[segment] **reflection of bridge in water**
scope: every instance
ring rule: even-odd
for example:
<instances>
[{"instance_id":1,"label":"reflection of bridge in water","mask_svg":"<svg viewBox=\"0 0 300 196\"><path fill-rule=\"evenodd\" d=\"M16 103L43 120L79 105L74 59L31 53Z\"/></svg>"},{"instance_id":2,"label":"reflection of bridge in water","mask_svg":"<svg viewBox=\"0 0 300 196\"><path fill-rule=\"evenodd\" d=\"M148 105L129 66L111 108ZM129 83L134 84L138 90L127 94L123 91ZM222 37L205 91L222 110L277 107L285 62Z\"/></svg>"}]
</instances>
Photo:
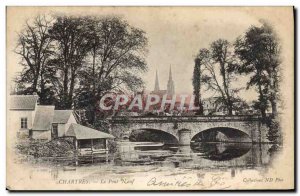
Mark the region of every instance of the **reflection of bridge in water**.
<instances>
[{"instance_id":1,"label":"reflection of bridge in water","mask_svg":"<svg viewBox=\"0 0 300 196\"><path fill-rule=\"evenodd\" d=\"M225 135L230 141L241 142L252 142L250 143L268 142L266 135L266 126L261 123L261 118L258 116L250 115L252 116L245 115L241 116L150 116L136 116L132 117L124 116L113 117L110 119L111 125L111 133L119 139L129 138L130 134L135 130L152 130L165 132L173 136L178 140L180 145L189 145L195 136L202 133L213 132L218 131Z\"/></svg>"},{"instance_id":2,"label":"reflection of bridge in water","mask_svg":"<svg viewBox=\"0 0 300 196\"><path fill-rule=\"evenodd\" d=\"M151 164L165 166L196 169L223 168L244 168L251 169L251 168L267 166L271 159L271 154L269 150L272 145L268 144L240 143L241 144L225 143L205 143L199 146L181 146L161 146L154 149L149 146L140 147L134 142L121 142L119 150L121 161L129 165L147 165Z\"/></svg>"},{"instance_id":3,"label":"reflection of bridge in water","mask_svg":"<svg viewBox=\"0 0 300 196\"><path fill-rule=\"evenodd\" d=\"M141 142L119 142L117 146L119 150L111 157L100 158L94 157L84 161L79 161L78 165L84 165L84 167L76 167L78 164L72 163L76 160L73 159L68 162L64 160L52 162L50 163L56 165L50 169L52 179L62 179L64 172L68 177L73 172L82 173L86 176L92 176L99 175L102 177L107 175L119 173L128 175L132 174L136 175L140 172L149 171L158 172L162 171L161 175L167 172L174 174L181 174L175 172L183 172L174 169L174 168L185 169L185 173L191 172L197 174L204 173L200 171L219 171L230 172L232 177L243 170L260 169L259 171L264 171L270 163L274 154L269 151L271 146L271 144L240 143L238 148L244 150L237 156L231 156L233 148L225 144L220 144L200 147L201 149L190 148L190 146L170 146L166 148L159 148L155 149L151 148L146 144L136 150L135 146L141 146ZM93 172L93 175L87 175L87 171ZM49 164L47 163L47 168L49 172ZM33 170L36 172L39 170L35 169ZM225 158L224 161L220 159Z\"/></svg>"},{"instance_id":4,"label":"reflection of bridge in water","mask_svg":"<svg viewBox=\"0 0 300 196\"><path fill-rule=\"evenodd\" d=\"M269 164L270 160L270 156L269 149L270 145L266 144L263 145L259 144L254 144L248 143L250 144L243 144L243 147L241 146L224 147L225 152L218 152L216 153L212 151L200 152L193 149L190 154L192 158L191 161L186 161L188 162L182 163L187 167L195 168L193 167L202 168L221 168L219 167L228 168L232 167L235 168L250 168L261 167ZM235 154L238 150L240 153ZM184 150L188 152L188 149ZM224 145L223 143L219 145Z\"/></svg>"}]
</instances>

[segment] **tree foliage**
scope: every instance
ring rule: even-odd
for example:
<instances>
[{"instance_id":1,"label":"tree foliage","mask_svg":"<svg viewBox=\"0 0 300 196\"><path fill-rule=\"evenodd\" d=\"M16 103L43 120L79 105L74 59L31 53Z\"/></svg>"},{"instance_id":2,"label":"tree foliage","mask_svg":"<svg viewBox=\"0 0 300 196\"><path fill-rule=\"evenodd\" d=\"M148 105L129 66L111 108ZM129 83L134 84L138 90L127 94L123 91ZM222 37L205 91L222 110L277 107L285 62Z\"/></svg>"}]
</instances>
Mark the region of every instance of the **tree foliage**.
<instances>
[{"instance_id":1,"label":"tree foliage","mask_svg":"<svg viewBox=\"0 0 300 196\"><path fill-rule=\"evenodd\" d=\"M251 76L247 87L254 86L259 93L259 97L255 105L256 107L260 109L262 116L266 117L266 111L268 107L270 101L272 108L272 112L275 116L277 112L277 103L279 99L279 83L280 77L279 73L280 57L280 46L279 41L273 29L270 25L263 21L263 25L259 27L253 26L248 29L244 36L238 38L235 44L235 52L238 56L241 62L237 69L238 72L242 74L246 74Z\"/></svg>"},{"instance_id":2,"label":"tree foliage","mask_svg":"<svg viewBox=\"0 0 300 196\"><path fill-rule=\"evenodd\" d=\"M281 62L280 55L281 49L280 42L272 26L265 21L261 21L263 25L259 26L252 26L241 36L235 41L233 45L226 40L220 39L213 41L208 49L204 48L200 49L195 61L193 80L194 93L199 101L200 83L206 87L206 91L211 91L217 93L214 96L217 104L225 106L230 116L236 108L237 102L244 102L238 95L243 88L235 88L230 84L240 75L246 75L250 78L247 83L246 90L254 86L259 95L257 99L253 101L253 105L254 110L259 110L262 116L266 117L267 110L271 107L272 111L272 116L276 116L277 112L277 105L280 100L279 92L280 72L280 66ZM239 113L241 113L241 109L239 108Z\"/></svg>"},{"instance_id":3,"label":"tree foliage","mask_svg":"<svg viewBox=\"0 0 300 196\"><path fill-rule=\"evenodd\" d=\"M220 39L211 43L211 45L209 49L204 48L200 50L197 56L203 68L201 79L202 83L206 86L206 90L214 91L218 95L216 100L226 107L226 109L229 115L233 115L233 104L236 99L236 96L239 90L231 87L231 82L234 77L234 69L232 68L234 63L233 56L230 51L231 44L226 40Z\"/></svg>"},{"instance_id":4,"label":"tree foliage","mask_svg":"<svg viewBox=\"0 0 300 196\"><path fill-rule=\"evenodd\" d=\"M97 108L97 103L106 92L125 92L129 90L135 92L143 87L143 82L139 75L141 73L147 70L147 68L144 57L146 51L147 41L144 31L130 26L127 22L115 17L106 17L104 18L93 18L90 26L93 30L90 54L89 52L90 57L80 71L80 80L85 82L80 82L77 94L79 94L79 98L77 102L77 107L86 107L93 108L90 115L93 119L97 110L99 114L99 108ZM84 99L80 97L84 95Z\"/></svg>"},{"instance_id":5,"label":"tree foliage","mask_svg":"<svg viewBox=\"0 0 300 196\"><path fill-rule=\"evenodd\" d=\"M52 19L48 18L44 15L39 15L32 20L34 21L27 21L25 26L23 30L19 33L17 45L15 51L21 58L20 64L24 67L22 71L16 78L16 83L18 83L20 88L18 93L26 94L30 94L37 93L40 97L40 102L43 104L51 104L53 100L53 93L51 93L52 88L51 79L54 71L52 66L49 65L53 54L53 39L49 36L48 31L52 24Z\"/></svg>"},{"instance_id":6,"label":"tree foliage","mask_svg":"<svg viewBox=\"0 0 300 196\"><path fill-rule=\"evenodd\" d=\"M22 64L24 68L23 72L17 77L16 81L22 92L28 94L38 93L41 100L45 100L40 104L48 104L55 103L57 108L62 109L70 109L72 108L89 110L93 116L98 109L96 104L104 94L108 92L135 92L143 87L143 81L139 75L148 69L144 58L146 54L147 40L145 32L128 24L125 20L114 16L104 17L53 15L50 20L45 16L38 16L32 23L28 23L24 29L19 35L19 41L15 52L20 55ZM94 123L94 117L90 121Z\"/></svg>"},{"instance_id":7,"label":"tree foliage","mask_svg":"<svg viewBox=\"0 0 300 196\"><path fill-rule=\"evenodd\" d=\"M79 69L82 68L88 53L91 47L90 44L90 32L88 26L90 21L85 17L63 16L58 16L55 22L49 31L49 35L55 42L55 53L54 58L51 63L56 69L56 80L53 81L58 91L58 107L62 109L69 109L72 107L76 80L79 77L78 74Z\"/></svg>"},{"instance_id":8,"label":"tree foliage","mask_svg":"<svg viewBox=\"0 0 300 196\"><path fill-rule=\"evenodd\" d=\"M193 93L195 96L194 105L197 107L199 107L199 110L197 114L203 115L203 105L201 99L201 59L197 57L195 58L195 62L193 74L193 80L192 78L193 84L193 89L194 89Z\"/></svg>"}]
</instances>

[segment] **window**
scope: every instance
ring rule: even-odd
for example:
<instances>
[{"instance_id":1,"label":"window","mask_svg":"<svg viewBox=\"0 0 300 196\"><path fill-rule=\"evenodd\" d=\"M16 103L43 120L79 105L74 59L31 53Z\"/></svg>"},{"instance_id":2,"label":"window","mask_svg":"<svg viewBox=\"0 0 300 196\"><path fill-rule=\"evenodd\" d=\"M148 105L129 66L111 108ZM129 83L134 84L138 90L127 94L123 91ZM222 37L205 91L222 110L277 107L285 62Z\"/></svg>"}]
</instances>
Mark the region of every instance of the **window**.
<instances>
[{"instance_id":1,"label":"window","mask_svg":"<svg viewBox=\"0 0 300 196\"><path fill-rule=\"evenodd\" d=\"M25 118L21 118L21 128L23 129L27 129L27 118L23 117Z\"/></svg>"},{"instance_id":2,"label":"window","mask_svg":"<svg viewBox=\"0 0 300 196\"><path fill-rule=\"evenodd\" d=\"M78 140L78 147L81 148L91 148L92 146L92 141L89 139L86 139L82 140Z\"/></svg>"},{"instance_id":3,"label":"window","mask_svg":"<svg viewBox=\"0 0 300 196\"><path fill-rule=\"evenodd\" d=\"M93 139L93 148L96 149L105 149L106 147L106 139Z\"/></svg>"},{"instance_id":4,"label":"window","mask_svg":"<svg viewBox=\"0 0 300 196\"><path fill-rule=\"evenodd\" d=\"M85 139L83 140L78 140L78 146L80 149L85 148L92 148L96 150L103 149L107 148L106 147L106 139Z\"/></svg>"},{"instance_id":5,"label":"window","mask_svg":"<svg viewBox=\"0 0 300 196\"><path fill-rule=\"evenodd\" d=\"M57 138L58 136L58 124L53 124L52 127L52 138Z\"/></svg>"}]
</instances>

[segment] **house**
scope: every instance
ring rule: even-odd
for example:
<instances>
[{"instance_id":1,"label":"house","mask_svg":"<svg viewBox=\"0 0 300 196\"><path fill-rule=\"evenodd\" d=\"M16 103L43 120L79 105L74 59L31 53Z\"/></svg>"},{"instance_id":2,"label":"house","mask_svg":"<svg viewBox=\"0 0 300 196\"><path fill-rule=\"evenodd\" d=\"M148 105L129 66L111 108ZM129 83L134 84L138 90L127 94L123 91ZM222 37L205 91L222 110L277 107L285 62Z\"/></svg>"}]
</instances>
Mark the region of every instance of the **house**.
<instances>
[{"instance_id":1,"label":"house","mask_svg":"<svg viewBox=\"0 0 300 196\"><path fill-rule=\"evenodd\" d=\"M228 111L226 106L220 101L217 100L220 98L215 97L211 97L209 98L203 99L202 103L203 105L203 110L205 115L224 115L228 114ZM232 112L233 115L248 115L255 114L258 112L254 110L253 109L253 108L249 106L249 104L245 101L241 99L235 99L233 103Z\"/></svg>"},{"instance_id":2,"label":"house","mask_svg":"<svg viewBox=\"0 0 300 196\"><path fill-rule=\"evenodd\" d=\"M36 95L12 95L8 101L9 105L9 111L10 115L8 115L9 120L8 118L9 125L13 126L13 128L16 128L16 134L18 138L28 138L29 136L29 130L31 130L35 116L36 110L38 103L38 96Z\"/></svg>"},{"instance_id":3,"label":"house","mask_svg":"<svg viewBox=\"0 0 300 196\"><path fill-rule=\"evenodd\" d=\"M56 138L61 137L73 137L75 142L76 148L79 149L88 147L92 152L99 150L107 150L107 139L113 139L114 136L94 129L77 124L74 114L72 110L55 110L55 106L49 105L38 105L38 96L34 95L16 95L10 97L10 112L14 113L8 116L13 118L8 120L10 124L14 123L18 127L17 133L17 137L20 139L30 138L35 140L44 141L49 141Z\"/></svg>"},{"instance_id":4,"label":"house","mask_svg":"<svg viewBox=\"0 0 300 196\"><path fill-rule=\"evenodd\" d=\"M63 137L69 128L72 123L77 123L74 115L73 110L54 110L54 118L52 124L52 137L54 138L59 137Z\"/></svg>"},{"instance_id":5,"label":"house","mask_svg":"<svg viewBox=\"0 0 300 196\"><path fill-rule=\"evenodd\" d=\"M32 139L47 140L55 139L56 138L65 136L65 134L69 127L71 123L77 123L73 114L73 110L55 110L55 106L42 105L38 105L36 108L35 117L34 119L32 128L29 135Z\"/></svg>"},{"instance_id":6,"label":"house","mask_svg":"<svg viewBox=\"0 0 300 196\"><path fill-rule=\"evenodd\" d=\"M33 123L32 128L29 132L29 137L33 139L46 140L51 140L51 134L52 124L54 116L54 110L55 106L51 106L39 105L36 108L35 117Z\"/></svg>"},{"instance_id":7,"label":"house","mask_svg":"<svg viewBox=\"0 0 300 196\"><path fill-rule=\"evenodd\" d=\"M218 115L222 115L226 114L225 108L223 104L217 101L219 99L216 97L211 97L202 100L203 107L203 111L204 115L213 115L211 114Z\"/></svg>"}]
</instances>

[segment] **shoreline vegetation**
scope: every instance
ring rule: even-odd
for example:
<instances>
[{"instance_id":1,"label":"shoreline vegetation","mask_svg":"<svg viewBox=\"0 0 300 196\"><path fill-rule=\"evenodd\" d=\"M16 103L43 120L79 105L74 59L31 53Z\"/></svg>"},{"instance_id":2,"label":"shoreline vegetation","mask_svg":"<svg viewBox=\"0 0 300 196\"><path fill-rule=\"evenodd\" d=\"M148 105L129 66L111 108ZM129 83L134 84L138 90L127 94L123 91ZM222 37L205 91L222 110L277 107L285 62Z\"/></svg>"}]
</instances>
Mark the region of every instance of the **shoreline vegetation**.
<instances>
[{"instance_id":1,"label":"shoreline vegetation","mask_svg":"<svg viewBox=\"0 0 300 196\"><path fill-rule=\"evenodd\" d=\"M23 155L32 156L36 158L45 157L61 157L72 158L80 156L84 156L80 154L79 150L76 150L73 138L63 137L49 141L40 141L30 140L19 142L16 146L16 148L19 154ZM109 150L101 154L111 154L115 152L116 152L116 142L112 141L113 140L108 140L108 148Z\"/></svg>"},{"instance_id":2,"label":"shoreline vegetation","mask_svg":"<svg viewBox=\"0 0 300 196\"><path fill-rule=\"evenodd\" d=\"M72 138L61 138L57 138L57 139L46 142L36 141L32 140L28 140L20 142L16 145L16 149L19 155L32 156L36 158L44 158L48 157L55 158L62 158L73 159L81 155L76 149ZM164 137L156 133L152 133L151 131L142 131L138 132L133 132L127 141L132 143L139 142L159 142L163 145L173 145L178 146L178 141L175 141L174 138L169 138L170 136L166 134ZM277 134L275 138L273 133L273 135L267 137L271 137L269 142L254 142L228 141L224 140L220 141L195 141L191 142L190 147L192 148L201 144L249 144L253 145L268 144L272 144L272 147L269 149L270 153L280 150L282 146L282 136ZM119 140L108 140L108 151L104 154L108 154L112 155L117 152L118 144ZM270 119L263 122L268 124L269 129L274 128L274 129L278 128L278 122L273 119ZM273 132L278 133L276 130Z\"/></svg>"}]
</instances>

